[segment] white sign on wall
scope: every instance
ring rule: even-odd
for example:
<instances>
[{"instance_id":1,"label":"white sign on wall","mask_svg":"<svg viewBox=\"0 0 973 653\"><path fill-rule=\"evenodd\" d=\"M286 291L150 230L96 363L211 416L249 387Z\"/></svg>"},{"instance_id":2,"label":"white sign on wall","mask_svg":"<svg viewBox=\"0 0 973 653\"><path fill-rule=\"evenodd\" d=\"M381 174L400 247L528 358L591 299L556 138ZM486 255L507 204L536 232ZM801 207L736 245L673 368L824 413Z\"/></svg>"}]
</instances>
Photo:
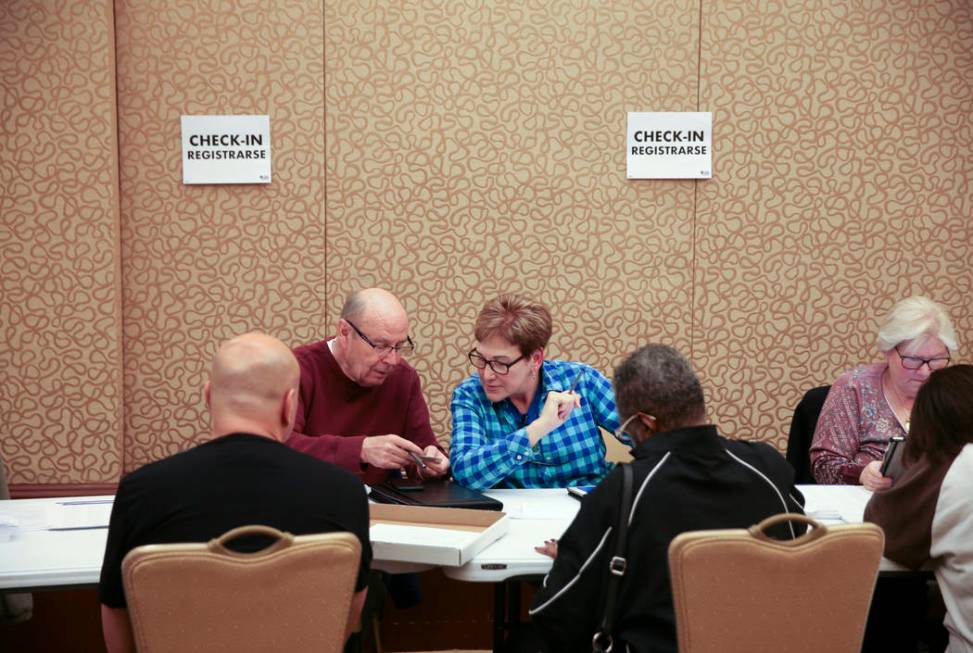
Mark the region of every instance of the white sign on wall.
<instances>
[{"instance_id":1,"label":"white sign on wall","mask_svg":"<svg viewBox=\"0 0 973 653\"><path fill-rule=\"evenodd\" d=\"M629 112L627 130L627 179L707 179L712 177L712 112Z\"/></svg>"},{"instance_id":2,"label":"white sign on wall","mask_svg":"<svg viewBox=\"0 0 973 653\"><path fill-rule=\"evenodd\" d=\"M181 121L184 184L265 184L271 182L271 163L270 124L268 115L183 115Z\"/></svg>"}]
</instances>

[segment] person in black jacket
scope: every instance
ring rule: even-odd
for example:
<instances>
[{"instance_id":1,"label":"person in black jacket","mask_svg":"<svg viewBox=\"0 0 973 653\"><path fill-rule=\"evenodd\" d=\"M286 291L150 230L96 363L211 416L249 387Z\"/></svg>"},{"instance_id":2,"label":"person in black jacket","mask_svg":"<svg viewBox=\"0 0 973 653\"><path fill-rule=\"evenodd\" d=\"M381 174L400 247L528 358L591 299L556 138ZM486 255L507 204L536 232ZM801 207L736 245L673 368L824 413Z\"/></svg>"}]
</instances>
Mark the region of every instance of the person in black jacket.
<instances>
[{"instance_id":1,"label":"person in black jacket","mask_svg":"<svg viewBox=\"0 0 973 653\"><path fill-rule=\"evenodd\" d=\"M290 449L283 442L294 427L300 376L299 364L288 347L276 338L262 333L248 333L224 342L214 357L210 376L203 393L209 411L211 440L141 467L122 478L113 505L99 585L103 633L109 653L134 653L136 649L123 582L122 561L131 550L142 545L187 542L206 542L242 525L263 524L296 535L345 531L357 536L361 546L357 578L348 618L349 631L358 621L366 595L372 552L369 537L369 507L362 483L346 470ZM235 549L252 552L269 543L265 538L240 538L232 543Z\"/></svg>"},{"instance_id":2,"label":"person in black jacket","mask_svg":"<svg viewBox=\"0 0 973 653\"><path fill-rule=\"evenodd\" d=\"M651 343L632 354L616 369L613 382L622 427L634 440L632 513L628 530L627 565L616 602L613 651L677 651L675 621L670 584L667 553L671 540L683 531L748 527L776 513L803 512L803 497L794 486L794 471L777 450L767 444L727 440L707 420L702 386L688 361L673 348ZM530 613L545 650L560 653L591 651L593 638L602 619L621 496L622 474L618 467L584 499L580 511L559 542L548 544L543 552L554 555L555 561L535 598ZM798 536L804 525L784 524L775 535L784 539Z\"/></svg>"}]
</instances>

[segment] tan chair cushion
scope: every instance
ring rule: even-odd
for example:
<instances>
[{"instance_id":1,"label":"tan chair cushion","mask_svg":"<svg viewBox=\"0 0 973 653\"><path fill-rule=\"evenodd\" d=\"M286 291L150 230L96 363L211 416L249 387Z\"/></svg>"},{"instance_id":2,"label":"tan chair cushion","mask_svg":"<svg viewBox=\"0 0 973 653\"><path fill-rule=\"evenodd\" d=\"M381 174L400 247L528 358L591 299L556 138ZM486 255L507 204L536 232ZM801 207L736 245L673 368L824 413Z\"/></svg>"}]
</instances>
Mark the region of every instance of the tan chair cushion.
<instances>
[{"instance_id":1,"label":"tan chair cushion","mask_svg":"<svg viewBox=\"0 0 973 653\"><path fill-rule=\"evenodd\" d=\"M267 528L281 538L274 545L254 554L235 553L225 548L225 543L242 534L267 527L242 527L206 544L176 544L143 546L130 551L123 561L123 582L139 653L156 653L196 651L239 653L272 651L338 653L342 650L347 619L360 561L360 542L350 533L334 533L296 537Z\"/></svg>"},{"instance_id":2,"label":"tan chair cushion","mask_svg":"<svg viewBox=\"0 0 973 653\"><path fill-rule=\"evenodd\" d=\"M669 556L680 652L699 653L738 651L858 653L861 646L864 628L882 554L884 537L880 528L872 524L819 527L792 541L776 541L764 536L763 531L778 521L778 515L749 530L739 529L689 532L677 536L670 545ZM800 515L794 518L815 523Z\"/></svg>"}]
</instances>

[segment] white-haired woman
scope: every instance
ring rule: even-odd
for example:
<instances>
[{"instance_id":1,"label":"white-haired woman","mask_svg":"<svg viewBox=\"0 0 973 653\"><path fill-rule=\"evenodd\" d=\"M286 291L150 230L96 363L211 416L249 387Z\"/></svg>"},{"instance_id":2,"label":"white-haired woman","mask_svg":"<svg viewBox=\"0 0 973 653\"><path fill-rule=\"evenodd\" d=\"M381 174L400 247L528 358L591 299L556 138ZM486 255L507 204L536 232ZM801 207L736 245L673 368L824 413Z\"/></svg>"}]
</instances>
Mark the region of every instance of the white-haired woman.
<instances>
[{"instance_id":1,"label":"white-haired woman","mask_svg":"<svg viewBox=\"0 0 973 653\"><path fill-rule=\"evenodd\" d=\"M881 462L890 437L908 435L910 414L917 392L933 371L947 366L957 348L954 328L944 308L926 297L914 296L896 303L878 331L878 347L885 357L883 362L858 367L841 375L832 386L821 412L810 451L812 474L819 484L861 484L870 490L885 489L891 485L891 480L880 473Z\"/></svg>"}]
</instances>

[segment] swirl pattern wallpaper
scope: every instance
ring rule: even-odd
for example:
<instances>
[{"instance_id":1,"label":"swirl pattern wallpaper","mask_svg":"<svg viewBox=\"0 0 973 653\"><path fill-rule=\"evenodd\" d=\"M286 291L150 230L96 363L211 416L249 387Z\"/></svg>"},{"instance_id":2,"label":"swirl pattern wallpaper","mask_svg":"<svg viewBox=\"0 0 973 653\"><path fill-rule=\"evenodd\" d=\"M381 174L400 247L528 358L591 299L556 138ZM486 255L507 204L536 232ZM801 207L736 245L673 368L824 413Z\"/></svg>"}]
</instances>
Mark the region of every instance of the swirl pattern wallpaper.
<instances>
[{"instance_id":1,"label":"swirl pattern wallpaper","mask_svg":"<svg viewBox=\"0 0 973 653\"><path fill-rule=\"evenodd\" d=\"M0 2L0 331L0 453L12 484L89 484L118 479L123 467L123 416L121 300L114 58L111 4L104 2L54 3Z\"/></svg>"},{"instance_id":2,"label":"swirl pattern wallpaper","mask_svg":"<svg viewBox=\"0 0 973 653\"><path fill-rule=\"evenodd\" d=\"M973 7L965 0L837 2L588 1L319 2L81 0L69 3L14 1L0 4L0 69L3 134L0 144L1 381L0 454L22 496L54 486L108 487L125 472L206 439L209 426L201 393L218 342L249 329L262 329L295 346L329 336L346 293L375 284L397 293L410 313L415 356L437 435L448 446L450 392L468 374L473 320L484 302L502 292L521 292L549 304L556 322L547 356L589 362L609 375L624 355L650 340L671 344L691 357L703 380L712 419L727 435L785 445L790 414L803 392L878 356L873 340L878 320L898 299L921 291L946 305L957 326L963 361L973 349L973 48ZM181 182L180 115L268 114L272 123L273 183L266 185L185 186ZM625 131L628 111L712 111L714 130L713 179L696 181L626 180Z\"/></svg>"}]
</instances>

